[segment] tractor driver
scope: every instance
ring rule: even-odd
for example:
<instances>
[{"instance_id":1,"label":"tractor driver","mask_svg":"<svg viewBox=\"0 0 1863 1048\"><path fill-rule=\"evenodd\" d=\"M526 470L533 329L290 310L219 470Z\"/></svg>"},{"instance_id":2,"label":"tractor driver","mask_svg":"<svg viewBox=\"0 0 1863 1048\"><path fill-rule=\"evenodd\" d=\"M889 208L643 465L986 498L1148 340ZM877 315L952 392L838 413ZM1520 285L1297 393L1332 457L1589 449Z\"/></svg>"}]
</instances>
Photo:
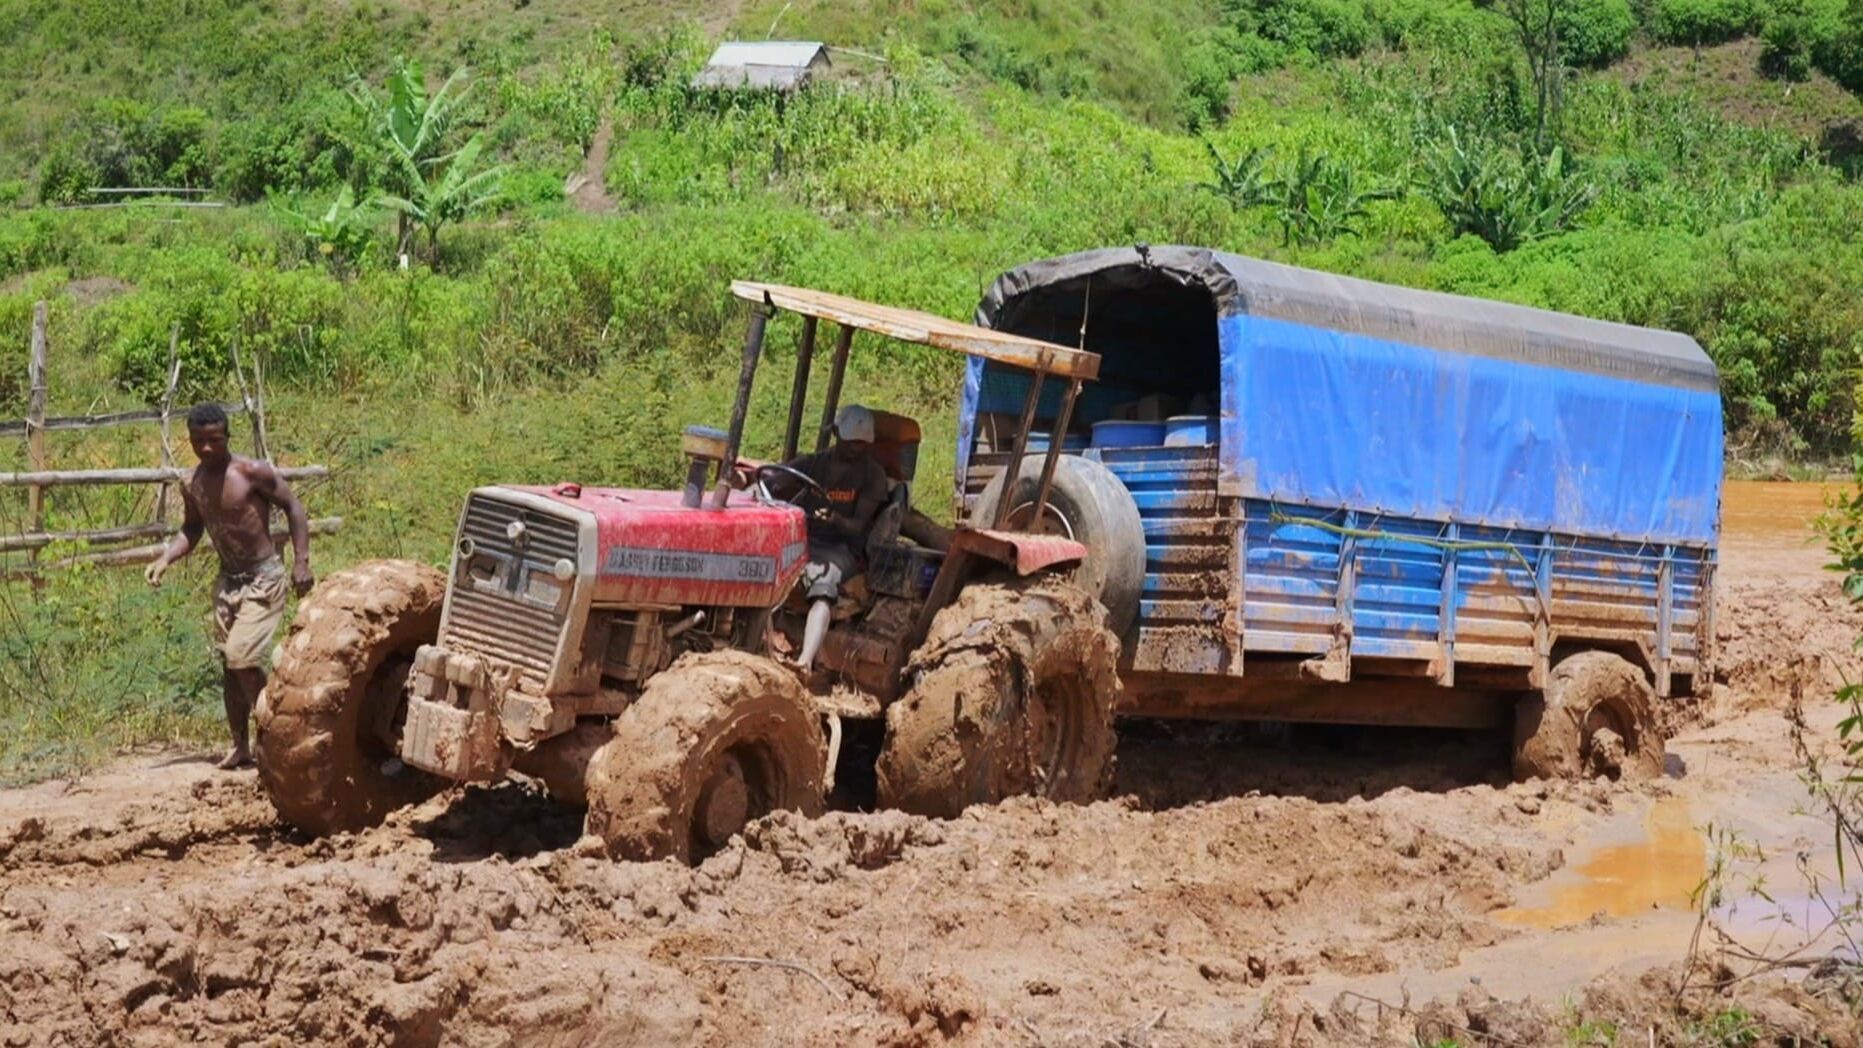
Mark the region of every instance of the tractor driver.
<instances>
[{"instance_id":1,"label":"tractor driver","mask_svg":"<svg viewBox=\"0 0 1863 1048\"><path fill-rule=\"evenodd\" d=\"M840 595L841 584L858 573L875 518L888 497L889 483L883 468L870 453L875 436L874 414L864 406L852 404L840 408L833 425L835 444L827 451L797 457L785 464L818 482L827 500L808 520L808 564L800 581L810 602L798 663L805 672L810 669L830 626L833 605Z\"/></svg>"}]
</instances>

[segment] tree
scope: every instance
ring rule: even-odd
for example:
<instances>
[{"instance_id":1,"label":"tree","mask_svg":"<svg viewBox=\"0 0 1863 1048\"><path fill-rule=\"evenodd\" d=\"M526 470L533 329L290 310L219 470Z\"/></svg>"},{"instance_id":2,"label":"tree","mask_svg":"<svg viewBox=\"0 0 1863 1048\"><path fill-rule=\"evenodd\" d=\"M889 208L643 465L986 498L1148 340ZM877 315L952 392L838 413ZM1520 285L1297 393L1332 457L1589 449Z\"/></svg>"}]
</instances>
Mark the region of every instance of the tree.
<instances>
[{"instance_id":1,"label":"tree","mask_svg":"<svg viewBox=\"0 0 1863 1048\"><path fill-rule=\"evenodd\" d=\"M1561 125L1565 66L1560 43L1560 25L1565 16L1564 9L1571 0L1500 0L1500 6L1514 29L1515 36L1526 58L1535 93L1535 126L1533 143L1536 152L1544 150L1549 129L1556 136Z\"/></svg>"}]
</instances>

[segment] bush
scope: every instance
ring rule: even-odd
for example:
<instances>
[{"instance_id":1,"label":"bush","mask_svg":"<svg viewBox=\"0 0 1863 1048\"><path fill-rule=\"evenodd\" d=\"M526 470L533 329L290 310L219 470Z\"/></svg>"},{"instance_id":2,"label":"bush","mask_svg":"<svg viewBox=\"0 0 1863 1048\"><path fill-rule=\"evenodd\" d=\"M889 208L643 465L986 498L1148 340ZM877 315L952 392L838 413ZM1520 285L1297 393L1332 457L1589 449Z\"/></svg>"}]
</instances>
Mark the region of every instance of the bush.
<instances>
[{"instance_id":1,"label":"bush","mask_svg":"<svg viewBox=\"0 0 1863 1048\"><path fill-rule=\"evenodd\" d=\"M1852 92L1863 96L1863 0L1850 0L1849 6L1827 40L1813 42L1813 59L1816 66Z\"/></svg>"},{"instance_id":2,"label":"bush","mask_svg":"<svg viewBox=\"0 0 1863 1048\"><path fill-rule=\"evenodd\" d=\"M1253 32L1242 32L1225 25L1202 36L1186 49L1182 62L1183 83L1177 106L1179 116L1185 126L1193 131L1217 123L1229 116L1233 84L1237 78L1273 69L1285 63L1286 51L1282 46Z\"/></svg>"},{"instance_id":3,"label":"bush","mask_svg":"<svg viewBox=\"0 0 1863 1048\"><path fill-rule=\"evenodd\" d=\"M1565 61L1575 68L1602 67L1626 55L1636 28L1636 19L1628 0L1573 0L1558 9L1559 42Z\"/></svg>"},{"instance_id":4,"label":"bush","mask_svg":"<svg viewBox=\"0 0 1863 1048\"><path fill-rule=\"evenodd\" d=\"M1242 33L1252 32L1283 45L1290 51L1324 58L1357 56L1365 50L1373 38L1372 21L1363 0L1224 0L1231 25Z\"/></svg>"},{"instance_id":5,"label":"bush","mask_svg":"<svg viewBox=\"0 0 1863 1048\"><path fill-rule=\"evenodd\" d=\"M76 148L67 143L60 143L50 151L40 166L38 191L39 201L48 204L59 204L76 202L87 195L90 190L99 184L97 172Z\"/></svg>"},{"instance_id":6,"label":"bush","mask_svg":"<svg viewBox=\"0 0 1863 1048\"><path fill-rule=\"evenodd\" d=\"M1763 47L1760 69L1768 76L1798 82L1808 79L1814 66L1814 56L1819 49L1829 46L1842 26L1843 0L1775 0L1762 31Z\"/></svg>"},{"instance_id":7,"label":"bush","mask_svg":"<svg viewBox=\"0 0 1863 1048\"><path fill-rule=\"evenodd\" d=\"M1763 0L1654 0L1649 16L1649 31L1658 40L1668 44L1697 46L1723 42L1751 34L1759 29L1767 15Z\"/></svg>"}]
</instances>

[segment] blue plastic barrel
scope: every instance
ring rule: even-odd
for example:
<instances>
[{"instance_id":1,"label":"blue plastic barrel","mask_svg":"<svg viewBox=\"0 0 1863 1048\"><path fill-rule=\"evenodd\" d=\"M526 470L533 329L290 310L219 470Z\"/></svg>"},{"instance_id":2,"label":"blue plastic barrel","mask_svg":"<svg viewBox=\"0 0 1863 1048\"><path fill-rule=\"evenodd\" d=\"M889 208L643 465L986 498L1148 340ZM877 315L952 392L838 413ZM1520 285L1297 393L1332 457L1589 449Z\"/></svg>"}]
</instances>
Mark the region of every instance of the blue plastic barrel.
<instances>
[{"instance_id":1,"label":"blue plastic barrel","mask_svg":"<svg viewBox=\"0 0 1863 1048\"><path fill-rule=\"evenodd\" d=\"M1163 441L1164 446L1195 446L1217 444L1217 420L1215 416L1203 415L1173 416L1166 420Z\"/></svg>"},{"instance_id":2,"label":"blue plastic barrel","mask_svg":"<svg viewBox=\"0 0 1863 1048\"><path fill-rule=\"evenodd\" d=\"M1092 424L1092 446L1101 448L1140 447L1158 447L1164 442L1165 424L1161 422L1110 420Z\"/></svg>"}]
</instances>

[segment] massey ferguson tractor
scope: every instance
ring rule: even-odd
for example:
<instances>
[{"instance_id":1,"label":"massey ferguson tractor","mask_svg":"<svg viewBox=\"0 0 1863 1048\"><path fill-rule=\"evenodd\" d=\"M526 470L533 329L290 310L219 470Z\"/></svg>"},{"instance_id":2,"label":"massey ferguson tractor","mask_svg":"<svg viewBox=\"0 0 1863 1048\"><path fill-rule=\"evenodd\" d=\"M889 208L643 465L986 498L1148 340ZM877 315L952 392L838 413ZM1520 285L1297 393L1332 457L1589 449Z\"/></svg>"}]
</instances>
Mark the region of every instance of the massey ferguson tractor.
<instances>
[{"instance_id":1,"label":"massey ferguson tractor","mask_svg":"<svg viewBox=\"0 0 1863 1048\"><path fill-rule=\"evenodd\" d=\"M891 496L864 550L864 573L844 588L813 675L785 660L802 633L805 605L796 585L807 562L807 518L823 495L810 478L779 464L754 465L739 457L767 322L779 309L801 315L801 334L780 462L797 453L820 321L838 328L815 449L824 448L858 331L969 355L1029 375L1028 418L1044 400L1060 404L1061 432L1083 383L1097 376L1097 354L809 290L739 282L731 290L751 308L729 430L687 429L681 446L690 463L683 492L580 486L484 486L465 499L447 572L404 560L364 563L326 578L299 608L256 714L259 776L282 817L313 835L362 828L456 783L498 781L515 771L543 783L558 800L587 806L586 826L616 858L701 860L756 818L783 808L818 815L831 793L934 816L1024 793L1077 802L1101 795L1111 775L1119 645L1098 598L1105 576L1086 546L1060 535L1006 531L1010 516L1039 521L1057 472L1105 469L1049 446L1023 505L1004 499L988 527L939 528L910 505L919 429L910 419L878 413L872 452L891 479Z\"/></svg>"}]
</instances>

